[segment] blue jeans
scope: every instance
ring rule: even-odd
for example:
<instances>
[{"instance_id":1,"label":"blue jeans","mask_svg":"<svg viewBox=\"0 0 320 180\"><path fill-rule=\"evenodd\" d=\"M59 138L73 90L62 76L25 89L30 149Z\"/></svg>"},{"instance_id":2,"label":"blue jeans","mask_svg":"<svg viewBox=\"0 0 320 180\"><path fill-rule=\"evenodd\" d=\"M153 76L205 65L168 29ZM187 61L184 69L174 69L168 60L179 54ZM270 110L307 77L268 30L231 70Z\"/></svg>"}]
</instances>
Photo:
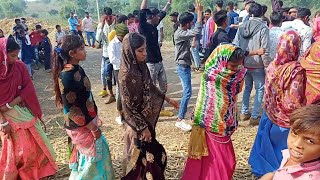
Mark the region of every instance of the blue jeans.
<instances>
[{"instance_id":1,"label":"blue jeans","mask_svg":"<svg viewBox=\"0 0 320 180\"><path fill-rule=\"evenodd\" d=\"M101 79L103 86L103 87L105 90L108 86L108 90L112 90L112 76L113 66L110 62L109 58L103 57L102 56L101 67Z\"/></svg>"},{"instance_id":2,"label":"blue jeans","mask_svg":"<svg viewBox=\"0 0 320 180\"><path fill-rule=\"evenodd\" d=\"M190 66L186 65L181 65L177 64L177 72L179 76L182 86L183 90L183 94L182 99L180 103L180 107L178 115L178 118L183 119L185 119L185 116L187 112L187 109L189 101L192 95L191 76L191 70Z\"/></svg>"},{"instance_id":3,"label":"blue jeans","mask_svg":"<svg viewBox=\"0 0 320 180\"><path fill-rule=\"evenodd\" d=\"M78 35L78 31L76 30L70 30L71 34L74 35Z\"/></svg>"},{"instance_id":4,"label":"blue jeans","mask_svg":"<svg viewBox=\"0 0 320 180\"><path fill-rule=\"evenodd\" d=\"M95 32L86 32L87 41L89 46L93 46L94 45L96 40L95 36ZM92 44L90 41L91 37L92 39Z\"/></svg>"},{"instance_id":5,"label":"blue jeans","mask_svg":"<svg viewBox=\"0 0 320 180\"><path fill-rule=\"evenodd\" d=\"M38 46L33 46L34 50L34 62L37 66L39 63L39 55Z\"/></svg>"},{"instance_id":6,"label":"blue jeans","mask_svg":"<svg viewBox=\"0 0 320 180\"><path fill-rule=\"evenodd\" d=\"M199 52L200 44L199 40L197 40L196 39L195 48L191 48L191 51L194 62L195 68L199 68L200 66L200 57Z\"/></svg>"},{"instance_id":7,"label":"blue jeans","mask_svg":"<svg viewBox=\"0 0 320 180\"><path fill-rule=\"evenodd\" d=\"M254 102L252 113L251 117L254 118L258 118L258 117L260 113L261 106L263 99L264 93L265 77L265 73L264 69L248 69L247 73L245 77L245 87L243 95L243 100L241 113L244 114L249 114L249 107L250 95L253 87L253 83L254 83L256 92Z\"/></svg>"}]
</instances>

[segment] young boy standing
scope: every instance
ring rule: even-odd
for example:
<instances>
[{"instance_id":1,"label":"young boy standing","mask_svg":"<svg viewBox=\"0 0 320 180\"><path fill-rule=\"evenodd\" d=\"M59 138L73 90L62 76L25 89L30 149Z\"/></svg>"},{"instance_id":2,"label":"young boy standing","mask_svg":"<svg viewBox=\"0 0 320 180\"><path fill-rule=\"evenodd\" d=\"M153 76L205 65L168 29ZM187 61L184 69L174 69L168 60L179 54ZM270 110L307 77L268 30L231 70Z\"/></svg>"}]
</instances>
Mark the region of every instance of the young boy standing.
<instances>
[{"instance_id":1,"label":"young boy standing","mask_svg":"<svg viewBox=\"0 0 320 180\"><path fill-rule=\"evenodd\" d=\"M46 29L42 29L44 30L41 30L41 34L43 38L42 42L41 43L42 50L44 51L44 64L46 72L49 73L51 72L51 50L52 48L50 40L48 37L48 33L49 34L47 30Z\"/></svg>"},{"instance_id":2,"label":"young boy standing","mask_svg":"<svg viewBox=\"0 0 320 180\"><path fill-rule=\"evenodd\" d=\"M39 44L40 44L43 38L41 35L42 26L38 24L38 25L35 26L36 29L35 30L31 32L29 36L30 36L31 45L34 50L35 69L38 70L39 68L39 53L38 55L39 50L38 47L39 49Z\"/></svg>"},{"instance_id":3,"label":"young boy standing","mask_svg":"<svg viewBox=\"0 0 320 180\"><path fill-rule=\"evenodd\" d=\"M55 39L58 46L59 45L63 42L61 42L62 40L66 35L67 34L63 31L62 30L60 25L56 25L56 31L57 31L55 35Z\"/></svg>"},{"instance_id":4,"label":"young boy standing","mask_svg":"<svg viewBox=\"0 0 320 180\"><path fill-rule=\"evenodd\" d=\"M181 81L183 89L183 96L181 101L180 106L177 122L176 122L175 126L181 128L182 130L189 131L192 129L191 125L187 124L185 120L185 116L187 112L187 107L192 94L191 78L191 74L192 56L190 50L190 40L195 37L201 33L202 19L202 12L203 8L199 1L196 4L196 13L198 14L197 21L194 28L190 30L194 23L193 24L194 14L187 12L183 13L179 18L180 26L174 34L175 48L175 59L177 71Z\"/></svg>"},{"instance_id":5,"label":"young boy standing","mask_svg":"<svg viewBox=\"0 0 320 180\"><path fill-rule=\"evenodd\" d=\"M103 44L103 52L101 64L101 79L103 87L103 89L99 94L99 96L104 97L108 96L108 90L110 95L108 100L104 103L108 104L112 103L116 101L112 88L112 77L113 67L110 61L108 53L108 49L107 49L109 45L108 37L107 39L109 33L113 30L114 26L114 20L112 14L112 9L108 7L105 7L104 10L104 15L103 15L101 23L98 24L98 25L96 37L97 42L102 40Z\"/></svg>"},{"instance_id":6,"label":"young boy standing","mask_svg":"<svg viewBox=\"0 0 320 180\"><path fill-rule=\"evenodd\" d=\"M114 74L116 81L116 95L117 109L119 113L119 117L116 118L116 122L120 125L122 124L121 119L121 114L122 108L120 96L118 78L118 74L120 69L120 65L122 46L122 41L125 35L129 33L129 31L127 25L123 23L119 23L121 24L117 24L115 27L116 36L110 41L108 48L108 53L110 61L110 62L113 66Z\"/></svg>"}]
</instances>

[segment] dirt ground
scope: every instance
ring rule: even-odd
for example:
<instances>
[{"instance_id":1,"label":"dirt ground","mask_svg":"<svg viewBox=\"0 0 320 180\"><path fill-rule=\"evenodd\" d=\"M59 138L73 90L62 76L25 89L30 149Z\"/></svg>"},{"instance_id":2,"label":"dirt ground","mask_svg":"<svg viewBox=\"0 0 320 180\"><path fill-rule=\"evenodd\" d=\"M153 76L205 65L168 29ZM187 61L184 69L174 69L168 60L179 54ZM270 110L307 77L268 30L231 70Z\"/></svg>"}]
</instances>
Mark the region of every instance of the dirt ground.
<instances>
[{"instance_id":1,"label":"dirt ground","mask_svg":"<svg viewBox=\"0 0 320 180\"><path fill-rule=\"evenodd\" d=\"M67 135L63 127L63 123L62 112L56 108L53 95L53 87L52 76L42 69L34 72L34 81L39 99L45 115L44 118L47 128L47 133L54 147L57 157L57 162L60 168L57 175L51 179L67 179L69 174L67 154ZM102 49L91 49L87 48L87 60L82 63L82 66L85 70L91 82L94 96L96 102L99 110L99 115L104 123L102 129L103 133L107 138L110 148L115 172L117 179L120 179L119 175L121 171L120 165L122 158L122 151L123 145L122 140L123 128L116 123L115 119L117 115L115 103L110 105L104 104L104 100L96 95L101 91L100 74L100 61L102 53ZM157 126L157 138L164 146L168 155L168 165L166 171L166 178L169 180L175 180L180 179L184 168L187 155L188 142L190 133L187 133L175 127L175 117L169 118L161 118ZM238 128L232 138L237 158L237 165L234 180L255 179L250 171L250 167L247 162L250 151L256 134L257 128L243 126ZM174 99L179 101L181 97L182 89L180 81L175 71L174 56L174 50L172 45L168 42L161 48L169 84L168 95ZM192 74L193 94L188 111L188 117L190 120L190 114L195 103L199 87L200 79L200 74ZM238 104L241 105L242 94L240 95ZM172 110L171 106L165 108ZM242 122L244 125L248 122Z\"/></svg>"}]
</instances>

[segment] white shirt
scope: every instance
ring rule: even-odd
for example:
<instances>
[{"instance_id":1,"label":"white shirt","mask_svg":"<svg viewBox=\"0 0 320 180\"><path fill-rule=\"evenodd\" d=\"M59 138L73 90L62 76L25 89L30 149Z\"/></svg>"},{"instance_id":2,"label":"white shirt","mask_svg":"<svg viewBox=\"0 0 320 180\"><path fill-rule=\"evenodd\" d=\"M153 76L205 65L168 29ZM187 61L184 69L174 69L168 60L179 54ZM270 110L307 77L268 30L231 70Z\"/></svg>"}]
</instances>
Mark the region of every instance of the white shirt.
<instances>
[{"instance_id":1,"label":"white shirt","mask_svg":"<svg viewBox=\"0 0 320 180\"><path fill-rule=\"evenodd\" d=\"M158 33L158 42L160 45L161 38L161 34L160 29L164 27L163 24L163 23L161 20L157 27Z\"/></svg>"},{"instance_id":2,"label":"white shirt","mask_svg":"<svg viewBox=\"0 0 320 180\"><path fill-rule=\"evenodd\" d=\"M269 32L270 41L270 45L269 52L271 59L274 60L276 56L277 52L278 42L279 44L280 37L284 31L280 28L282 27L272 27Z\"/></svg>"},{"instance_id":3,"label":"white shirt","mask_svg":"<svg viewBox=\"0 0 320 180\"><path fill-rule=\"evenodd\" d=\"M85 32L95 32L95 31L93 27L93 20L90 16L89 18L85 17L82 21L82 26Z\"/></svg>"},{"instance_id":4,"label":"white shirt","mask_svg":"<svg viewBox=\"0 0 320 180\"><path fill-rule=\"evenodd\" d=\"M103 57L108 58L109 56L108 57L108 52L107 48L109 44L108 39L108 37L107 39L109 33L113 30L114 26L114 24L112 24L109 26L106 22L103 28L102 30L102 23L99 23L97 28L96 39L98 41L102 40L103 44Z\"/></svg>"},{"instance_id":5,"label":"white shirt","mask_svg":"<svg viewBox=\"0 0 320 180\"><path fill-rule=\"evenodd\" d=\"M66 36L65 32L63 31L59 32L61 33L57 32L56 32L55 36L56 42L59 42L62 38Z\"/></svg>"},{"instance_id":6,"label":"white shirt","mask_svg":"<svg viewBox=\"0 0 320 180\"><path fill-rule=\"evenodd\" d=\"M116 37L112 40L110 41L107 50L108 50L108 54L110 62L113 66L114 71L115 70L119 70L120 68L121 54L122 48L122 44L120 40Z\"/></svg>"},{"instance_id":7,"label":"white shirt","mask_svg":"<svg viewBox=\"0 0 320 180\"><path fill-rule=\"evenodd\" d=\"M298 32L299 36L300 36L302 41L302 45L300 51L300 56L301 58L311 45L312 35L312 28L306 25L305 25L303 21L299 19L296 19L292 21L283 22L282 25L282 30L286 31L290 30L294 30Z\"/></svg>"}]
</instances>

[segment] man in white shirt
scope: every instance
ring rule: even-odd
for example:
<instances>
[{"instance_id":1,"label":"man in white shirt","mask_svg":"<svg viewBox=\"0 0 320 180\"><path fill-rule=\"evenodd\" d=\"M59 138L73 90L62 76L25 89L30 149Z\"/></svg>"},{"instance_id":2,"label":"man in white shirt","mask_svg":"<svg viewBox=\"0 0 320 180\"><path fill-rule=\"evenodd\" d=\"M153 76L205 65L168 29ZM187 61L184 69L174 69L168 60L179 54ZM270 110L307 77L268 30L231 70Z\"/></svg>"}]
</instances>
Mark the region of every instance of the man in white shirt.
<instances>
[{"instance_id":1,"label":"man in white shirt","mask_svg":"<svg viewBox=\"0 0 320 180\"><path fill-rule=\"evenodd\" d=\"M291 29L296 30L301 38L302 42L302 45L300 49L300 59L307 50L310 47L312 39L312 29L309 25L308 26L311 14L311 13L310 9L304 8L299 8L298 11L297 15L297 19L293 20L294 21L289 21L282 23L282 27L281 25L282 30L286 31Z\"/></svg>"},{"instance_id":2,"label":"man in white shirt","mask_svg":"<svg viewBox=\"0 0 320 180\"><path fill-rule=\"evenodd\" d=\"M269 32L270 36L270 43L269 54L271 59L274 60L276 56L277 52L278 45L280 38L281 34L284 32L281 28L283 16L282 15L280 12L273 12L271 15L271 21L272 27Z\"/></svg>"},{"instance_id":3,"label":"man in white shirt","mask_svg":"<svg viewBox=\"0 0 320 180\"><path fill-rule=\"evenodd\" d=\"M60 25L56 25L56 31L57 31L55 35L55 38L57 45L60 45L63 38L64 36L65 38L66 34L65 32L61 30L61 26Z\"/></svg>"},{"instance_id":4,"label":"man in white shirt","mask_svg":"<svg viewBox=\"0 0 320 180\"><path fill-rule=\"evenodd\" d=\"M102 17L101 23L98 24L96 39L100 42L102 39L103 47L103 52L101 64L101 79L103 87L103 89L99 94L99 96L103 97L107 96L109 91L109 99L104 103L108 104L112 103L116 101L112 88L112 78L113 66L110 62L108 52L108 47L109 43L107 38L109 34L113 29L114 28L114 24L112 14L112 9L108 7L104 7L104 14Z\"/></svg>"},{"instance_id":5,"label":"man in white shirt","mask_svg":"<svg viewBox=\"0 0 320 180\"><path fill-rule=\"evenodd\" d=\"M116 36L109 42L108 51L109 58L110 62L113 66L114 73L116 81L116 95L117 109L119 113L119 115L116 119L116 122L120 125L122 124L121 119L121 114L122 108L119 89L119 85L118 76L120 68L120 64L122 47L122 41L125 35L129 33L129 31L127 25L123 23L122 23L115 25Z\"/></svg>"},{"instance_id":6,"label":"man in white shirt","mask_svg":"<svg viewBox=\"0 0 320 180\"><path fill-rule=\"evenodd\" d=\"M86 17L82 20L82 27L83 29L86 33L87 41L89 46L93 48L96 46L94 45L96 40L95 35L95 29L93 28L93 24L95 23L91 17L90 18L89 12L87 12L85 13ZM91 37L92 39L92 44L91 41Z\"/></svg>"}]
</instances>

